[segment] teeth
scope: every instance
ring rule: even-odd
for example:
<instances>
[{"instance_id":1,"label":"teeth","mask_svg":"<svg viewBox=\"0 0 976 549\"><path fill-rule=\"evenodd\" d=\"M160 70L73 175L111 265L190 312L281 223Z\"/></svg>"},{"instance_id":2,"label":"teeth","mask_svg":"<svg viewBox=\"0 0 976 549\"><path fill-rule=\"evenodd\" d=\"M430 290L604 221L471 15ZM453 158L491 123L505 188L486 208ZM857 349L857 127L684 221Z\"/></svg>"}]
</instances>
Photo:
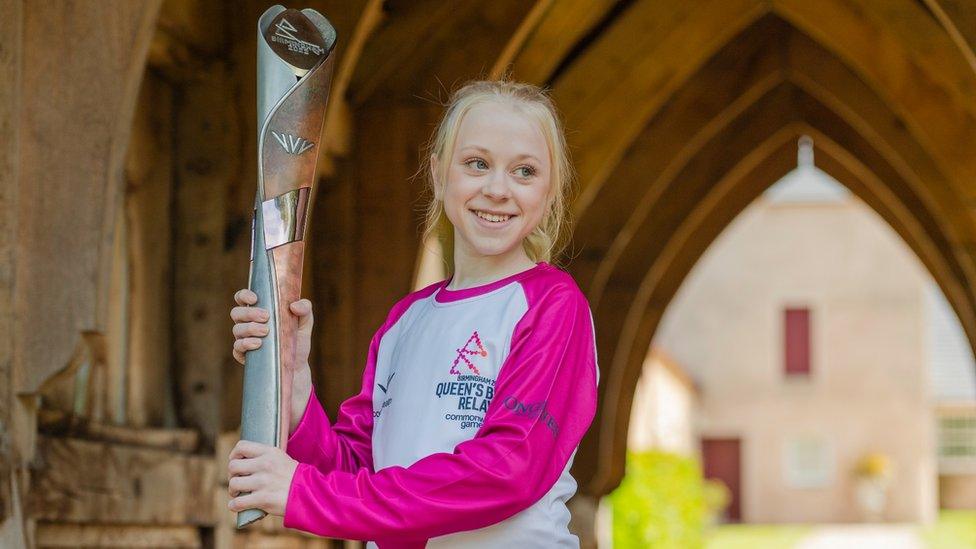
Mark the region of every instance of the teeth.
<instances>
[{"instance_id":1,"label":"teeth","mask_svg":"<svg viewBox=\"0 0 976 549\"><path fill-rule=\"evenodd\" d=\"M474 212L480 217L491 222L501 222L506 221L512 216L508 215L496 215L481 211Z\"/></svg>"}]
</instances>

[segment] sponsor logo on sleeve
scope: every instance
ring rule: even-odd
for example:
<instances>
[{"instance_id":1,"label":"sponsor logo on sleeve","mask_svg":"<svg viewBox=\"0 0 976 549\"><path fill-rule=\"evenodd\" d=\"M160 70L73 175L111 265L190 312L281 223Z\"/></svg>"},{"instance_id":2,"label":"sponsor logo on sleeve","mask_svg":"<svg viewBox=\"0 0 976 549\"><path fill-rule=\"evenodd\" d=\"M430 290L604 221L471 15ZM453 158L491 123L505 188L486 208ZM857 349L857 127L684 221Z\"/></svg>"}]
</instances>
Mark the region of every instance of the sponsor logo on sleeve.
<instances>
[{"instance_id":1,"label":"sponsor logo on sleeve","mask_svg":"<svg viewBox=\"0 0 976 549\"><path fill-rule=\"evenodd\" d=\"M520 399L513 395L509 395L504 398L503 403L504 407L512 412L517 416L533 419L538 418L547 428L550 432L553 438L557 437L559 430L559 424L551 414L547 407L547 400L529 403L522 402Z\"/></svg>"}]
</instances>

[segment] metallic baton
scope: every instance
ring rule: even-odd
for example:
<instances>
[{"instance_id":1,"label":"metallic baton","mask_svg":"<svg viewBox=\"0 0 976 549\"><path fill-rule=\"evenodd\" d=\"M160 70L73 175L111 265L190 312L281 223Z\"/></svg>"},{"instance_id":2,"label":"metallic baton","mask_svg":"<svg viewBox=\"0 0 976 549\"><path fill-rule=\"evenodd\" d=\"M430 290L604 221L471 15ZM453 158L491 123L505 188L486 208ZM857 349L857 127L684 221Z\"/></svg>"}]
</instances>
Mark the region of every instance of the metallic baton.
<instances>
[{"instance_id":1,"label":"metallic baton","mask_svg":"<svg viewBox=\"0 0 976 549\"><path fill-rule=\"evenodd\" d=\"M270 310L269 332L258 349L247 352L245 356L241 429L241 438L285 449L287 443L297 320L287 306L300 298L305 233L309 202L334 65L335 29L325 17L312 9L296 10L277 5L268 9L258 20L257 57L258 181L253 222L249 288L257 294L257 306ZM237 527L241 528L264 517L266 513L259 509L248 509L237 514Z\"/></svg>"}]
</instances>

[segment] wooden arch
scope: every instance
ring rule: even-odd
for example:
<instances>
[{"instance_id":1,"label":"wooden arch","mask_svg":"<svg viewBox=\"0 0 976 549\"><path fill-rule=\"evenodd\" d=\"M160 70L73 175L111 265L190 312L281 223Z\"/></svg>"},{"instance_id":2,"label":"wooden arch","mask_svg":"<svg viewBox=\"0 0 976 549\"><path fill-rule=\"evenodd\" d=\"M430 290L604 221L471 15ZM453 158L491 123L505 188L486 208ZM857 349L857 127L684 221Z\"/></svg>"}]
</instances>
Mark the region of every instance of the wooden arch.
<instances>
[{"instance_id":1,"label":"wooden arch","mask_svg":"<svg viewBox=\"0 0 976 549\"><path fill-rule=\"evenodd\" d=\"M590 433L601 437L600 441L587 440L579 454L594 461L596 474L588 488L593 493L604 493L616 486L622 474L630 407L643 356L662 315L683 280L708 245L755 197L795 166L796 138L804 134L813 136L818 150L818 165L847 186L882 215L915 250L934 274L950 269L931 238L916 238L925 232L908 207L876 172L889 172L883 164L872 167L859 160L861 150L840 144L855 137L819 122L818 117L829 114L809 96L788 82L773 90L731 126L733 130L713 141L695 159L712 158L711 167L697 161L679 173L680 185L672 185L641 228L643 246L634 244L627 255L629 262L644 263L628 272L614 272L612 288L595 312L601 349L602 362L608 371L602 389L598 428ZM734 156L720 157L733 146ZM644 274L630 281L626 279L638 271ZM734 148L731 138L741 145Z\"/></svg>"},{"instance_id":2,"label":"wooden arch","mask_svg":"<svg viewBox=\"0 0 976 549\"><path fill-rule=\"evenodd\" d=\"M575 210L583 211L631 142L662 105L683 83L734 36L768 14L783 19L821 43L884 97L895 113L904 118L918 138L958 174L972 173L974 162L963 137L971 135L976 74L966 61L967 53L943 29L930 11L913 0L847 2L843 0L827 0L813 4L795 0L738 0L731 2L698 0L673 4L658 2L626 2L625 8L606 12L609 18L586 40L570 32L566 40L578 40L579 51L553 46L550 41L529 41L514 62L516 76L524 76L519 59L527 58L524 77L551 83L556 100L566 113L567 125L575 133L574 145L583 188ZM542 46L572 56L546 74L538 60ZM549 16L539 24L540 32L549 28Z\"/></svg>"},{"instance_id":3,"label":"wooden arch","mask_svg":"<svg viewBox=\"0 0 976 549\"><path fill-rule=\"evenodd\" d=\"M616 485L622 475L628 413L640 363L660 316L682 279L711 240L758 193L786 172L778 166L780 144L767 136L796 136L798 126L817 136L827 160L824 166L880 213L913 248L943 288L972 338L973 330L972 257L958 243L972 240L971 216L956 207L961 199L934 161L878 95L830 53L777 18L763 18L703 67L650 123L609 179L614 182L597 193L578 227L595 227L595 231L579 233L582 249L578 280L587 283L597 322L605 380L599 424L581 450L581 460L595 463L597 472L588 487L591 493L604 493ZM749 161L759 152L763 163ZM769 39L782 47L769 48ZM649 181L639 175L655 174Z\"/></svg>"}]
</instances>

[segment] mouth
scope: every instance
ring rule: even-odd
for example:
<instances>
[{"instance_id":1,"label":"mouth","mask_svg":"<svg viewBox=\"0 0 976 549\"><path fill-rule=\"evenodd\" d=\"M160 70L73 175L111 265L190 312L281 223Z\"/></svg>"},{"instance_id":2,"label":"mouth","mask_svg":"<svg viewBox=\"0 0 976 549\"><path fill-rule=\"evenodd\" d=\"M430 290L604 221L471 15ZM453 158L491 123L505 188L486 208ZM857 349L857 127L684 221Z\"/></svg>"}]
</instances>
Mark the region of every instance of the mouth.
<instances>
[{"instance_id":1,"label":"mouth","mask_svg":"<svg viewBox=\"0 0 976 549\"><path fill-rule=\"evenodd\" d=\"M505 214L488 212L483 210L468 210L471 212L478 218L480 223L492 227L498 227L507 225L511 220L518 216L511 214Z\"/></svg>"}]
</instances>

